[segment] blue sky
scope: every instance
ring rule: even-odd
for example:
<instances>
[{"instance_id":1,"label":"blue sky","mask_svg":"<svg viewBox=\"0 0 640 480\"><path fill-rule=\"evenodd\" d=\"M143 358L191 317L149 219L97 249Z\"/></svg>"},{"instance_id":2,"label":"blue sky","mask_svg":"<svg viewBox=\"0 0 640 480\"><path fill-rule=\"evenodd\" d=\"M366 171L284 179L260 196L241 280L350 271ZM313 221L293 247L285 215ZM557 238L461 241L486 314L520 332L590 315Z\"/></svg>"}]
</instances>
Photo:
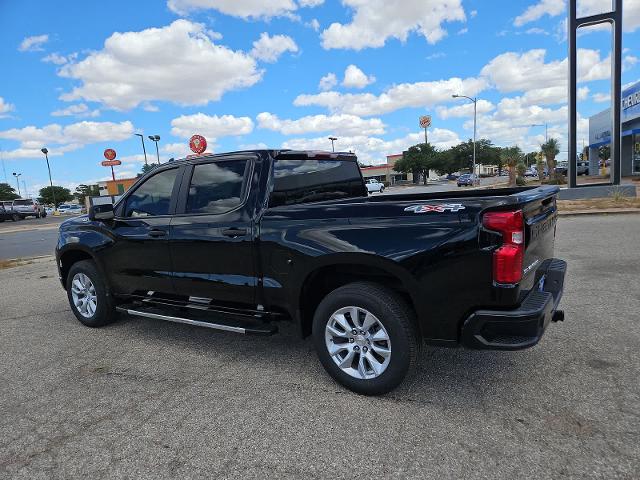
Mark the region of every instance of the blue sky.
<instances>
[{"instance_id":1,"label":"blue sky","mask_svg":"<svg viewBox=\"0 0 640 480\"><path fill-rule=\"evenodd\" d=\"M115 171L120 178L135 175L143 163L140 141L133 133L159 134L161 160L186 155L188 139L195 132L206 136L213 152L256 147L330 149L329 135L338 136L337 149L354 150L365 163L383 163L386 155L399 152L424 138L418 127L418 116L428 113L434 117L429 139L442 149L472 136L472 107L451 97L452 93L479 97L478 133L500 145L517 145L530 152L544 140L544 127L527 127L532 124L548 124L550 134L559 138L566 148L566 7L561 0L482 1L474 0L196 0L82 2L78 1L42 2L0 2L0 56L4 65L0 89L0 153L9 182L13 185L12 171L21 172L31 194L47 183L46 165L39 148L49 148L54 183L69 187L110 177L109 169L99 166L104 148L114 148L124 164ZM578 139L587 138L587 116L606 108L609 91L608 72L609 38L606 31L599 30L579 36L580 120ZM640 80L640 0L625 0L623 85ZM583 0L578 5L584 14L606 10L606 0ZM150 161L156 155L152 142L146 141Z\"/></svg>"}]
</instances>

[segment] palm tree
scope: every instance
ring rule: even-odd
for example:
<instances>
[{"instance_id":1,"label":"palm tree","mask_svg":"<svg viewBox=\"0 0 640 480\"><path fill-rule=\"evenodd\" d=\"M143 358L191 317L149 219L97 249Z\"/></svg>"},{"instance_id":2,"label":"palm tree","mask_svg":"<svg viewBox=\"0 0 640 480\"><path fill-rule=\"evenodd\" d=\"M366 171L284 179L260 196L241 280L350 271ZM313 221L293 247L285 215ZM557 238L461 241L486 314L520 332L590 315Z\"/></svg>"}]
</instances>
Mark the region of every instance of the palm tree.
<instances>
[{"instance_id":1,"label":"palm tree","mask_svg":"<svg viewBox=\"0 0 640 480\"><path fill-rule=\"evenodd\" d=\"M516 146L512 147L508 147L502 148L500 154L504 164L506 164L509 168L509 186L511 187L516 186L516 166L522 157L522 152L520 148Z\"/></svg>"},{"instance_id":2,"label":"palm tree","mask_svg":"<svg viewBox=\"0 0 640 480\"><path fill-rule=\"evenodd\" d=\"M555 159L556 155L560 152L559 147L559 141L554 138L549 138L545 143L541 145L541 150L543 154L546 158L550 178L557 180L556 172L555 170L556 164Z\"/></svg>"}]
</instances>

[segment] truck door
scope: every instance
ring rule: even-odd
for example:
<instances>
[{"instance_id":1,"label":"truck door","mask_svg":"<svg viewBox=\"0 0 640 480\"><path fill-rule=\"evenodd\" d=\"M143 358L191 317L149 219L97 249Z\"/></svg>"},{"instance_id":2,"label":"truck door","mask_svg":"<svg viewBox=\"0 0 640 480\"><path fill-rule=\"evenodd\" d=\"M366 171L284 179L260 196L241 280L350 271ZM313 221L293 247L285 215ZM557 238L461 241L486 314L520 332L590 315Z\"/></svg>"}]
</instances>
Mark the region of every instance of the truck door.
<instances>
[{"instance_id":1,"label":"truck door","mask_svg":"<svg viewBox=\"0 0 640 480\"><path fill-rule=\"evenodd\" d=\"M183 169L176 167L162 170L147 179L133 190L118 207L115 218L109 225L110 234L114 236L115 240L112 247L104 251L104 261L108 266L110 284L120 293L144 292L173 293L171 274L172 268L169 253L169 230Z\"/></svg>"},{"instance_id":2,"label":"truck door","mask_svg":"<svg viewBox=\"0 0 640 480\"><path fill-rule=\"evenodd\" d=\"M254 161L252 157L230 156L196 163L185 174L177 214L171 223L170 248L174 271L173 275L176 294L210 300L212 304L236 306L240 307L254 305L257 282L254 265L252 209L247 201Z\"/></svg>"}]
</instances>

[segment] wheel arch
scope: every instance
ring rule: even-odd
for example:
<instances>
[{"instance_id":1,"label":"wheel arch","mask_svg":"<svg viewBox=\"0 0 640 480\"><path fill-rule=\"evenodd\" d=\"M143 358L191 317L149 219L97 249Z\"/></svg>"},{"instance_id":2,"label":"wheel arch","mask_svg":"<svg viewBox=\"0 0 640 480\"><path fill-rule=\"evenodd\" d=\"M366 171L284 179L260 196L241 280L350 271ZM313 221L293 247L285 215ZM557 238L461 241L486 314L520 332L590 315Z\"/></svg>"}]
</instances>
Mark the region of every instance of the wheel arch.
<instances>
[{"instance_id":1,"label":"wheel arch","mask_svg":"<svg viewBox=\"0 0 640 480\"><path fill-rule=\"evenodd\" d=\"M315 310L324 297L339 287L359 281L370 281L391 289L402 296L413 310L418 318L417 286L409 273L396 263L381 257L364 254L343 254L338 256L330 255L322 258L322 262L317 264L301 277L300 287L296 314L299 320L303 337L310 336ZM420 322L416 321L416 327L421 334Z\"/></svg>"},{"instance_id":2,"label":"wheel arch","mask_svg":"<svg viewBox=\"0 0 640 480\"><path fill-rule=\"evenodd\" d=\"M93 261L100 274L104 276L104 271L101 264L91 250L78 245L70 248L65 249L59 253L58 258L60 273L60 279L65 289L66 289L67 277L72 266L79 261L88 260Z\"/></svg>"}]
</instances>

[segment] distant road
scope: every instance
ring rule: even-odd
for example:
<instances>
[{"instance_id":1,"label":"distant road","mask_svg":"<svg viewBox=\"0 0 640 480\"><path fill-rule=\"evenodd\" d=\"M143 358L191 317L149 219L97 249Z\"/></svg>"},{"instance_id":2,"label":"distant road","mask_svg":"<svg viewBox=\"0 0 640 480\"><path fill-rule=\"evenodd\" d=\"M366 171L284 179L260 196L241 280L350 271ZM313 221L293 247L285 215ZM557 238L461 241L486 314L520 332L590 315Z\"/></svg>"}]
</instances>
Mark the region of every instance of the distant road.
<instances>
[{"instance_id":1,"label":"distant road","mask_svg":"<svg viewBox=\"0 0 640 480\"><path fill-rule=\"evenodd\" d=\"M49 216L42 219L29 218L17 222L7 221L0 223L0 260L46 255L53 255L57 239L58 226L61 222L71 217L57 217Z\"/></svg>"},{"instance_id":2,"label":"distant road","mask_svg":"<svg viewBox=\"0 0 640 480\"><path fill-rule=\"evenodd\" d=\"M398 187L388 187L382 195L430 193L453 191L465 191L471 189L471 187L458 187L456 182L444 182L432 183L425 186L423 185L417 185ZM499 183L508 182L508 177L489 177L480 179L480 187L495 185L494 184Z\"/></svg>"}]
</instances>

